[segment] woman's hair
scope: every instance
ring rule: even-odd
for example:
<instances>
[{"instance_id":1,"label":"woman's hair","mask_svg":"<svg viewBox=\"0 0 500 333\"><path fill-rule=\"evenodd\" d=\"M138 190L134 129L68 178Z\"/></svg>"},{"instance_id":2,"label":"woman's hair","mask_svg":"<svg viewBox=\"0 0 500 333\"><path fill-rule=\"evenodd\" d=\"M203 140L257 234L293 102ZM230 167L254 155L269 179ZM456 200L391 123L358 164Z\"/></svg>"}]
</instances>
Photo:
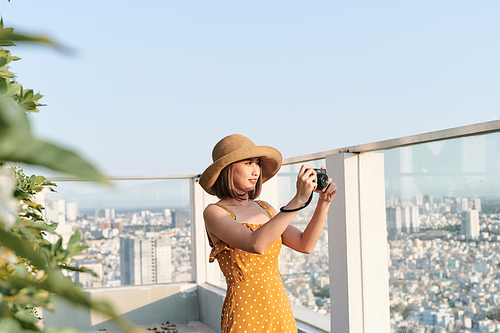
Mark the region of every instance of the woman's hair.
<instances>
[{"instance_id":1,"label":"woman's hair","mask_svg":"<svg viewBox=\"0 0 500 333\"><path fill-rule=\"evenodd\" d=\"M237 200L242 201L247 199L246 194L242 194L237 192L234 187L233 177L232 175L233 163L232 163L221 170L219 175L213 186L213 189L216 195L219 199L232 198ZM253 191L248 191L248 199L253 200L257 198L260 195L262 187L262 177L260 174L257 182Z\"/></svg>"}]
</instances>

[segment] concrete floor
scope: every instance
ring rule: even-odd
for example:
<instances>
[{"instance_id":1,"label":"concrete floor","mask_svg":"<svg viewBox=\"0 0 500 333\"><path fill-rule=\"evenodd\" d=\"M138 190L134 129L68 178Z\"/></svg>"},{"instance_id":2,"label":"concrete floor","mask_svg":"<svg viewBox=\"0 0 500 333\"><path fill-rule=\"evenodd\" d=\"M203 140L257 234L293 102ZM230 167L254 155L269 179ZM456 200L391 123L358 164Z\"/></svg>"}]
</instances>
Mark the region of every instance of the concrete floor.
<instances>
[{"instance_id":1,"label":"concrete floor","mask_svg":"<svg viewBox=\"0 0 500 333\"><path fill-rule=\"evenodd\" d=\"M168 324L159 324L155 325L139 326L144 329L144 333L195 333L217 333L198 321L191 321L189 322L184 322ZM88 331L83 333L104 333L102 332L111 333L123 333L123 331L117 329L115 330L97 331Z\"/></svg>"}]
</instances>

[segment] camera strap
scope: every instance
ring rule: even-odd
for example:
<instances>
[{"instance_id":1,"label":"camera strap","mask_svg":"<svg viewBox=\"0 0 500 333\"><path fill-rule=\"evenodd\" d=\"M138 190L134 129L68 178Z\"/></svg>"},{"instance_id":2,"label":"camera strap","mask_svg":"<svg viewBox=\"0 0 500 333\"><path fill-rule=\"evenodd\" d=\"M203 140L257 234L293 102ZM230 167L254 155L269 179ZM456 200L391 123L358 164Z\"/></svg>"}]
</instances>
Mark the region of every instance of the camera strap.
<instances>
[{"instance_id":1,"label":"camera strap","mask_svg":"<svg viewBox=\"0 0 500 333\"><path fill-rule=\"evenodd\" d=\"M310 196L307 202L302 206L298 208L291 209L287 209L283 208L286 206L281 207L280 210L282 212L293 212L298 211L307 207L311 202L313 197L314 191L313 191Z\"/></svg>"}]
</instances>

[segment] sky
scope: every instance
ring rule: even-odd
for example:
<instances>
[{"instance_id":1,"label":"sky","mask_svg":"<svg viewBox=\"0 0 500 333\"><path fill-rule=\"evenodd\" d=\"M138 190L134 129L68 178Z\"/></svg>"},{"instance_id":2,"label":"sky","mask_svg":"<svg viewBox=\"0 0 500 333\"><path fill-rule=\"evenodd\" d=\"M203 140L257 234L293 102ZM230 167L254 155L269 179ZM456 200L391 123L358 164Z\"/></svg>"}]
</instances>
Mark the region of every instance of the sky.
<instances>
[{"instance_id":1,"label":"sky","mask_svg":"<svg viewBox=\"0 0 500 333\"><path fill-rule=\"evenodd\" d=\"M201 173L211 162L212 147L224 136L235 133L247 135L258 145L268 145L279 149L284 158L500 119L500 44L498 40L500 29L500 1L488 1L283 1L127 1L4 0L0 5L0 12L5 25L19 32L46 35L72 51L62 52L43 46L19 45L9 50L23 59L10 64L18 82L43 94L41 113L29 115L35 136L75 150L92 162L106 175L180 175ZM26 167L27 171L55 175L50 171Z\"/></svg>"}]
</instances>

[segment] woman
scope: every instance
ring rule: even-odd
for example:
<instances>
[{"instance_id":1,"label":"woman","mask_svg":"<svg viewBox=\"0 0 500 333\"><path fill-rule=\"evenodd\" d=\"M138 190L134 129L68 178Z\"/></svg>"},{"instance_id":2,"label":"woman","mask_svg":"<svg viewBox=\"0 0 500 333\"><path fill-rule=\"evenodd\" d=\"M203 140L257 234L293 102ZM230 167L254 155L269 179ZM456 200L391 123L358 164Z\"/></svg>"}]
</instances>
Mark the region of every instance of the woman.
<instances>
[{"instance_id":1,"label":"woman","mask_svg":"<svg viewBox=\"0 0 500 333\"><path fill-rule=\"evenodd\" d=\"M266 202L254 200L259 196L262 184L276 174L281 167L282 157L279 151L274 148L266 146L257 146L244 135L234 134L221 139L213 149L213 162L200 177L200 185L210 194L215 195L220 199L217 203L207 206L203 213L210 244L212 248L210 263L217 259L227 282L227 292L221 315L221 332L298 332L290 304L279 273L278 257L282 244L302 253L311 253L321 234L330 204L338 188L329 178L327 187L316 191L316 172L310 166L302 166L297 177L296 187L297 191L292 200L278 212ZM298 210L306 206L313 191L319 193L319 199L313 217L303 232L290 224Z\"/></svg>"}]
</instances>

